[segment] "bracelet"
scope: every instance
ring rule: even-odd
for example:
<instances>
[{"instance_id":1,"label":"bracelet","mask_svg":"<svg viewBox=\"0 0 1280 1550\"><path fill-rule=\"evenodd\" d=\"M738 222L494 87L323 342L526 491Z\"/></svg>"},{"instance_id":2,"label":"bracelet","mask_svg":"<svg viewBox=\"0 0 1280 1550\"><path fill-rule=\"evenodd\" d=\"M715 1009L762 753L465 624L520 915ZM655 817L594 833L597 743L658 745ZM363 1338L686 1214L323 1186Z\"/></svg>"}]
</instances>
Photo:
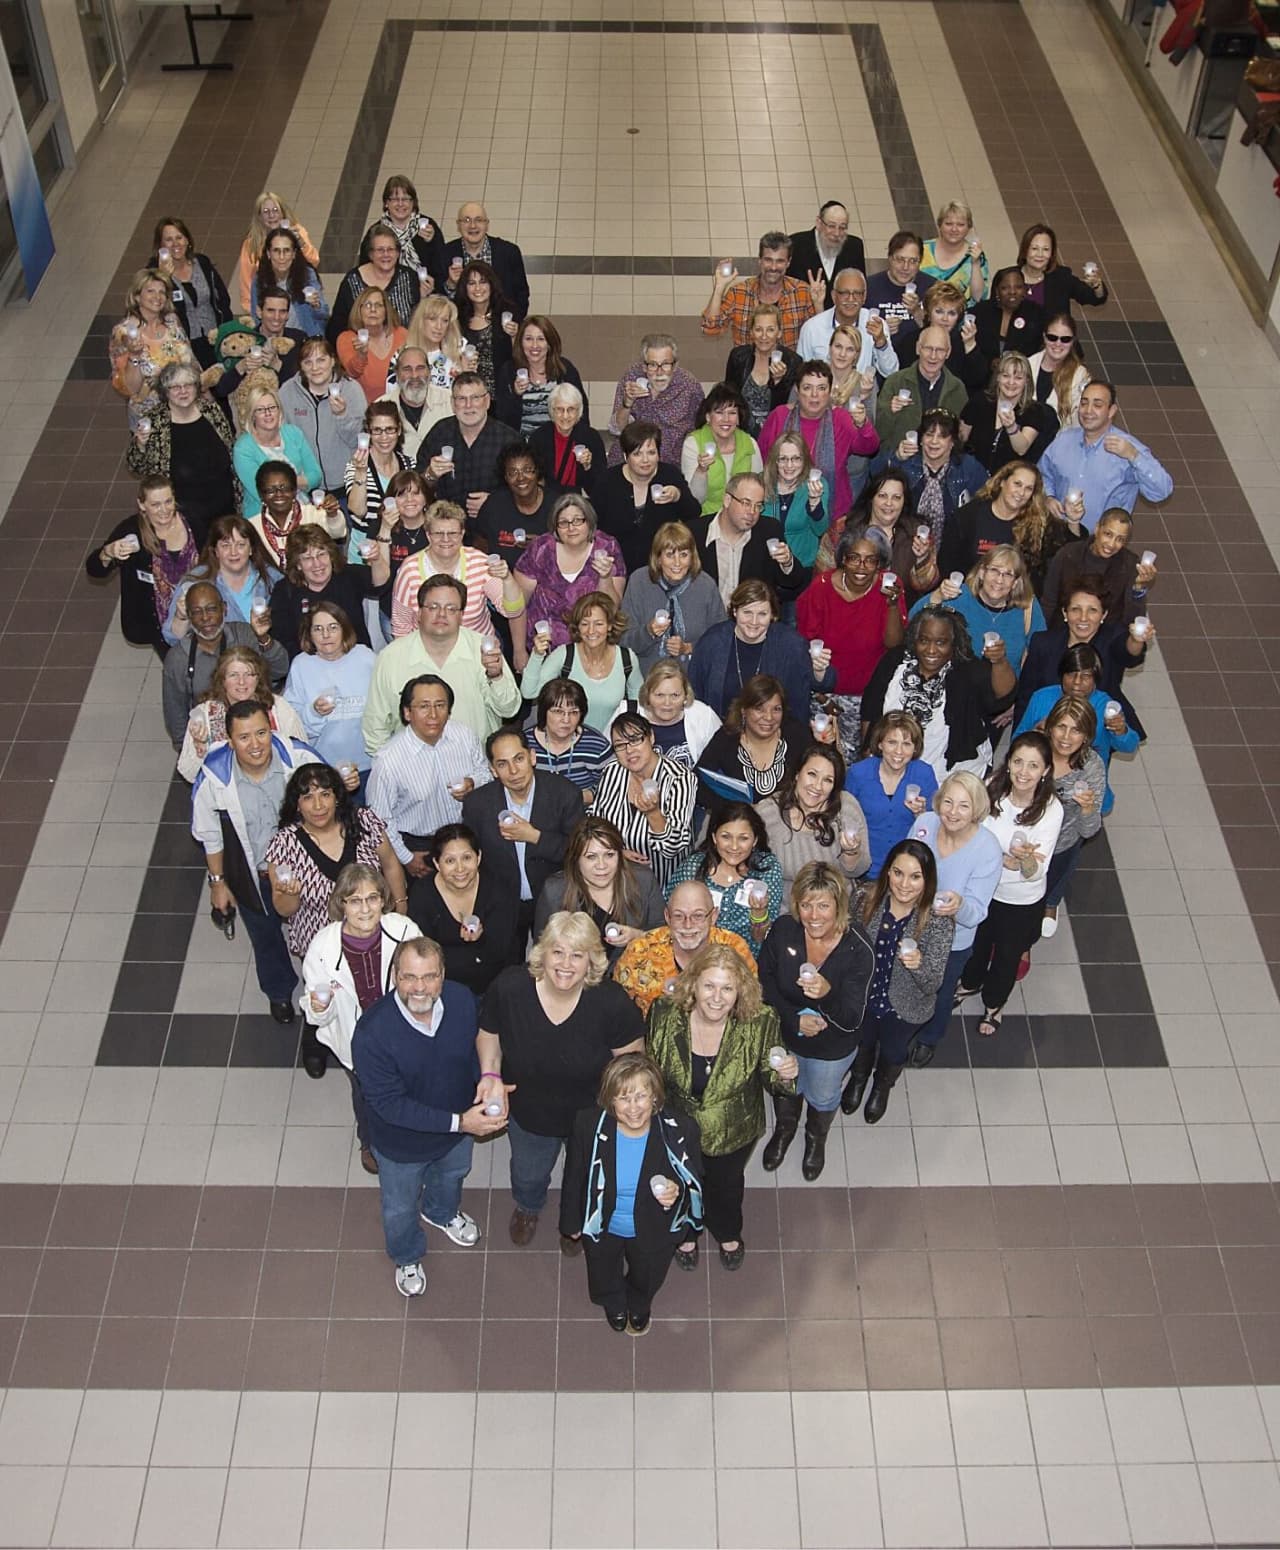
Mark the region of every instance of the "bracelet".
<instances>
[{"instance_id":1,"label":"bracelet","mask_svg":"<svg viewBox=\"0 0 1280 1550\"><path fill-rule=\"evenodd\" d=\"M210 886L222 884L226 881L224 874L207 873L207 881Z\"/></svg>"},{"instance_id":2,"label":"bracelet","mask_svg":"<svg viewBox=\"0 0 1280 1550\"><path fill-rule=\"evenodd\" d=\"M501 1080L501 1073L491 1071L481 1072L481 1080L488 1078L499 1080Z\"/></svg>"}]
</instances>

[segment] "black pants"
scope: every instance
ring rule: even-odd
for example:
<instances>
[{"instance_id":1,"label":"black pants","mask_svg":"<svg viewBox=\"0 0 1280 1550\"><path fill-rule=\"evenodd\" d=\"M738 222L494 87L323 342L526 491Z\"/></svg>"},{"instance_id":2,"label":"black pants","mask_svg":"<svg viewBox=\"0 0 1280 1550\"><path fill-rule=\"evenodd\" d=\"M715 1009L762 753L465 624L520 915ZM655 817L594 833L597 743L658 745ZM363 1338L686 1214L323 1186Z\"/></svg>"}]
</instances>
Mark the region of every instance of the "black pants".
<instances>
[{"instance_id":1,"label":"black pants","mask_svg":"<svg viewBox=\"0 0 1280 1550\"><path fill-rule=\"evenodd\" d=\"M1012 904L992 900L987 916L977 929L970 958L961 976L961 984L970 991L980 992L984 1007L995 1010L1004 1006L1015 985L1017 969L1021 958L1039 938L1044 912L1043 897L1030 904Z\"/></svg>"},{"instance_id":2,"label":"black pants","mask_svg":"<svg viewBox=\"0 0 1280 1550\"><path fill-rule=\"evenodd\" d=\"M665 1233L660 1243L650 1244L636 1238L621 1238L604 1231L598 1242L585 1235L582 1240L586 1259L590 1300L611 1315L627 1313L638 1318L648 1315L653 1300L666 1279L677 1244L675 1235Z\"/></svg>"},{"instance_id":3,"label":"black pants","mask_svg":"<svg viewBox=\"0 0 1280 1550\"><path fill-rule=\"evenodd\" d=\"M713 1239L720 1244L740 1241L743 1227L743 1204L745 1184L745 1168L755 1144L753 1140L743 1147L719 1156L703 1155L703 1209L705 1226ZM699 1234L690 1232L684 1241L695 1242Z\"/></svg>"},{"instance_id":4,"label":"black pants","mask_svg":"<svg viewBox=\"0 0 1280 1550\"><path fill-rule=\"evenodd\" d=\"M906 1063L909 1043L917 1031L917 1026L906 1022L894 1015L868 1012L862 1024L859 1035L860 1069L865 1068L861 1058L864 1053L869 1061L877 1052L880 1061L889 1066L901 1066Z\"/></svg>"},{"instance_id":5,"label":"black pants","mask_svg":"<svg viewBox=\"0 0 1280 1550\"><path fill-rule=\"evenodd\" d=\"M352 1107L356 1125L358 1142L362 1149L368 1145L367 1132L367 1104L358 1077L353 1069L344 1067L351 1086Z\"/></svg>"}]
</instances>

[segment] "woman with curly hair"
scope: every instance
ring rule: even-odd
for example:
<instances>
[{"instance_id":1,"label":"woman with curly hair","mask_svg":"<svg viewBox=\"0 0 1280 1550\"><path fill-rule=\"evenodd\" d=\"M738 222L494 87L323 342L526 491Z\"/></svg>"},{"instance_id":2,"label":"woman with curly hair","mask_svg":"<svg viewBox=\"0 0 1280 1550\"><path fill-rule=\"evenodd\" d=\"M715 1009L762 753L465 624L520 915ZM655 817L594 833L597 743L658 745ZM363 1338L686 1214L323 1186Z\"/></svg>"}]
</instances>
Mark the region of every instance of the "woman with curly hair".
<instances>
[{"instance_id":1,"label":"woman with curly hair","mask_svg":"<svg viewBox=\"0 0 1280 1550\"><path fill-rule=\"evenodd\" d=\"M191 362L195 359L188 340L171 307L168 277L158 269L142 269L135 274L125 297L125 316L113 327L108 344L112 388L127 401L130 431L145 435L151 417L161 401L158 386L158 374L171 362Z\"/></svg>"},{"instance_id":2,"label":"woman with curly hair","mask_svg":"<svg viewBox=\"0 0 1280 1550\"><path fill-rule=\"evenodd\" d=\"M1002 640L983 646L983 654L976 657L963 616L946 606L929 605L910 620L904 645L884 653L864 692L861 708L864 745L871 726L888 710L904 710L914 717L924 734L922 758L932 766L938 779L958 768L982 776L990 766L992 750L988 727L993 718L1011 706L1018 680L1009 663Z\"/></svg>"},{"instance_id":3,"label":"woman with curly hair","mask_svg":"<svg viewBox=\"0 0 1280 1550\"><path fill-rule=\"evenodd\" d=\"M754 805L763 821L771 852L778 858L784 882L791 885L803 868L813 861L833 865L848 882L866 872L870 858L865 818L856 799L845 790L846 764L837 748L814 742L806 749L794 774L784 779L771 797Z\"/></svg>"},{"instance_id":4,"label":"woman with curly hair","mask_svg":"<svg viewBox=\"0 0 1280 1550\"><path fill-rule=\"evenodd\" d=\"M1050 563L1059 550L1084 534L1080 524L1057 518L1049 512L1042 476L1034 464L1020 458L1002 466L966 505L959 509L945 527L938 555L938 569L943 576L968 571L990 550L1000 544L1014 544L1021 554L1037 597L1042 591Z\"/></svg>"},{"instance_id":5,"label":"woman with curly hair","mask_svg":"<svg viewBox=\"0 0 1280 1550\"><path fill-rule=\"evenodd\" d=\"M599 731L606 732L612 714L620 700L635 699L645 677L638 660L630 650L620 644L630 623L614 597L601 589L581 596L572 606L565 619L570 638L567 644L552 648L551 630L538 627L551 621L535 620L532 625L532 651L522 676L522 691L527 699L536 699L544 683L563 677L580 684L588 700L587 724Z\"/></svg>"},{"instance_id":6,"label":"woman with curly hair","mask_svg":"<svg viewBox=\"0 0 1280 1550\"><path fill-rule=\"evenodd\" d=\"M815 567L818 572L832 571L837 565L836 556L845 533L878 528L888 547L888 563L910 602L937 583L938 571L932 534L924 532L924 524L917 521L908 477L899 467L891 466L872 477L847 516L832 521L820 543Z\"/></svg>"}]
</instances>

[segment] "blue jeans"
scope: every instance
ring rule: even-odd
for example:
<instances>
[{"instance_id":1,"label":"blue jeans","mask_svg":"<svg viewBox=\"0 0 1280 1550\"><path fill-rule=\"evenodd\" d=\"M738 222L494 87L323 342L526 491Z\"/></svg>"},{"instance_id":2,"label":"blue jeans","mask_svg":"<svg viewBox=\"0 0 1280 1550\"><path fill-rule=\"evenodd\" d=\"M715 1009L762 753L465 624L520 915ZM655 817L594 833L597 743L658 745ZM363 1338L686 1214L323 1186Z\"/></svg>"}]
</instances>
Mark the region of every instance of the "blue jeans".
<instances>
[{"instance_id":1,"label":"blue jeans","mask_svg":"<svg viewBox=\"0 0 1280 1550\"><path fill-rule=\"evenodd\" d=\"M943 980L938 992L933 1015L920 1029L917 1036L917 1043L935 1048L945 1035L952 1012L952 999L962 972L972 950L970 946L950 952Z\"/></svg>"},{"instance_id":2,"label":"blue jeans","mask_svg":"<svg viewBox=\"0 0 1280 1550\"><path fill-rule=\"evenodd\" d=\"M839 1105L845 1078L852 1064L856 1050L835 1060L827 1060L799 1057L799 1072L796 1084L797 1093L805 1099L813 1110L825 1113L835 1111Z\"/></svg>"},{"instance_id":3,"label":"blue jeans","mask_svg":"<svg viewBox=\"0 0 1280 1550\"><path fill-rule=\"evenodd\" d=\"M545 1205L552 1173L564 1142L562 1138L539 1135L522 1129L511 1117L508 1124L511 1188L516 1205L521 1211L538 1215Z\"/></svg>"},{"instance_id":4,"label":"blue jeans","mask_svg":"<svg viewBox=\"0 0 1280 1550\"><path fill-rule=\"evenodd\" d=\"M462 1185L472 1166L473 1137L460 1134L444 1155L429 1162L396 1162L373 1149L378 1164L381 1210L387 1254L397 1266L419 1263L426 1250L426 1239L420 1218L420 1213L439 1226L450 1222L460 1209Z\"/></svg>"},{"instance_id":5,"label":"blue jeans","mask_svg":"<svg viewBox=\"0 0 1280 1550\"><path fill-rule=\"evenodd\" d=\"M1069 882L1081 859L1085 841L1079 839L1072 847L1053 856L1048 867L1046 892L1044 903L1046 908L1055 908L1063 901Z\"/></svg>"},{"instance_id":6,"label":"blue jeans","mask_svg":"<svg viewBox=\"0 0 1280 1550\"><path fill-rule=\"evenodd\" d=\"M266 911L259 913L241 908L239 915L252 944L259 987L269 1001L290 1002L298 981L292 959L284 937L281 919L272 906L269 884L264 880L260 888Z\"/></svg>"}]
</instances>

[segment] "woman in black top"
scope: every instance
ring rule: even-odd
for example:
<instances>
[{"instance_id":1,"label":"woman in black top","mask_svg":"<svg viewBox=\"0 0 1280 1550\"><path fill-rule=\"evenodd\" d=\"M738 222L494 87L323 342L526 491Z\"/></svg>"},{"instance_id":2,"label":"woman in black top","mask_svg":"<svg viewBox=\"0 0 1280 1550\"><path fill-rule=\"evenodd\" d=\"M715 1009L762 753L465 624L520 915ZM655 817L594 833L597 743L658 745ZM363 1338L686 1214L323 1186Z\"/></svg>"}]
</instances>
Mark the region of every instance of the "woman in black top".
<instances>
[{"instance_id":1,"label":"woman in black top","mask_svg":"<svg viewBox=\"0 0 1280 1550\"><path fill-rule=\"evenodd\" d=\"M782 345L782 322L780 309L775 304L760 304L753 309L749 321L749 342L733 348L727 358L723 381L739 390L749 412L741 428L754 437L758 437L767 416L774 409L788 402L803 361L795 351Z\"/></svg>"},{"instance_id":2,"label":"woman in black top","mask_svg":"<svg viewBox=\"0 0 1280 1550\"><path fill-rule=\"evenodd\" d=\"M544 465L536 449L522 441L513 441L498 454L497 467L503 485L492 492L468 527L470 532L490 554L498 554L513 568L532 539L546 532L551 509L562 492L555 485L548 486Z\"/></svg>"},{"instance_id":3,"label":"woman in black top","mask_svg":"<svg viewBox=\"0 0 1280 1550\"><path fill-rule=\"evenodd\" d=\"M209 333L234 316L228 288L210 257L197 251L190 229L180 217L164 216L157 221L153 235L154 252L147 265L164 275L170 284L170 306L191 345L192 352L202 367L212 366L216 359Z\"/></svg>"},{"instance_id":4,"label":"woman in black top","mask_svg":"<svg viewBox=\"0 0 1280 1550\"><path fill-rule=\"evenodd\" d=\"M202 527L198 533L179 512L171 482L159 475L142 479L135 512L116 525L101 544L90 553L85 562L86 573L95 580L104 580L117 568L120 576L120 623L123 637L132 644L151 645L162 660L168 651L160 627L167 618L174 588L197 562L205 534Z\"/></svg>"},{"instance_id":5,"label":"woman in black top","mask_svg":"<svg viewBox=\"0 0 1280 1550\"><path fill-rule=\"evenodd\" d=\"M312 609L324 600L341 605L362 645L370 645L362 603L388 580L387 548L380 544L370 557L368 566L347 566L344 556L320 523L305 523L288 536L284 560L284 577L275 585L270 598L272 631L276 639L285 646L291 660L299 654L306 621Z\"/></svg>"},{"instance_id":6,"label":"woman in black top","mask_svg":"<svg viewBox=\"0 0 1280 1550\"><path fill-rule=\"evenodd\" d=\"M577 1112L592 1105L600 1076L612 1057L643 1049L644 1020L636 1004L607 976L608 960L597 928L586 913L553 913L524 965L507 968L497 977L483 1000L477 1044L482 1072L479 1093L481 1101L502 1103L508 1110L512 1192L516 1204L509 1225L510 1240L520 1248L532 1242L560 1149L571 1133ZM574 1253L577 1247L562 1238L562 1252Z\"/></svg>"},{"instance_id":7,"label":"woman in black top","mask_svg":"<svg viewBox=\"0 0 1280 1550\"><path fill-rule=\"evenodd\" d=\"M601 530L612 535L622 547L628 575L648 563L653 539L662 524L674 521L695 524L693 532L699 531L700 503L693 497L679 467L659 460L660 431L653 424L631 419L618 437L623 462L605 473L594 501Z\"/></svg>"},{"instance_id":8,"label":"woman in black top","mask_svg":"<svg viewBox=\"0 0 1280 1550\"><path fill-rule=\"evenodd\" d=\"M512 341L518 326L494 269L482 260L471 260L464 267L458 279L455 292L462 335L475 354L470 368L479 373L491 394L496 393L498 375L512 359Z\"/></svg>"},{"instance_id":9,"label":"woman in black top","mask_svg":"<svg viewBox=\"0 0 1280 1550\"><path fill-rule=\"evenodd\" d=\"M1030 298L1041 306L1046 317L1059 313L1069 313L1072 301L1091 307L1101 306L1107 301L1109 293L1097 263L1092 261L1085 262L1083 279L1077 277L1070 268L1059 261L1057 235L1050 226L1034 223L1022 234L1017 259Z\"/></svg>"},{"instance_id":10,"label":"woman in black top","mask_svg":"<svg viewBox=\"0 0 1280 1550\"><path fill-rule=\"evenodd\" d=\"M224 409L201 389L199 371L189 362L172 362L161 370L157 382L161 402L138 426L130 440L126 456L127 467L138 477L160 475L171 481L180 510L203 531L215 518L239 510L241 493L231 460L235 434Z\"/></svg>"},{"instance_id":11,"label":"woman in black top","mask_svg":"<svg viewBox=\"0 0 1280 1550\"><path fill-rule=\"evenodd\" d=\"M1013 544L1021 553L1037 597L1041 593L1050 563L1057 551L1082 534L1081 526L1051 515L1046 504L1043 480L1034 463L1019 458L1000 467L969 502L957 510L945 527L938 555L938 570L943 577L958 571L966 574L989 550L1001 544Z\"/></svg>"},{"instance_id":12,"label":"woman in black top","mask_svg":"<svg viewBox=\"0 0 1280 1550\"><path fill-rule=\"evenodd\" d=\"M699 807L714 815L728 802L740 800L751 804L774 793L787 779L795 775L808 748L818 735L810 725L786 713L784 688L777 678L766 673L750 677L730 704L720 731L713 736L698 760ZM820 741L834 741L834 726L827 726Z\"/></svg>"},{"instance_id":13,"label":"woman in black top","mask_svg":"<svg viewBox=\"0 0 1280 1550\"><path fill-rule=\"evenodd\" d=\"M430 275L423 279L403 261L399 239L391 227L378 221L368 230L362 243L358 262L343 278L336 293L325 334L335 346L339 335L349 327L351 311L358 297L370 287L380 289L402 319L410 319L419 301L431 293L434 282Z\"/></svg>"},{"instance_id":14,"label":"woman in black top","mask_svg":"<svg viewBox=\"0 0 1280 1550\"><path fill-rule=\"evenodd\" d=\"M861 924L850 916L848 884L839 870L825 861L813 861L801 868L793 883L790 912L775 920L760 952L759 969L764 1002L778 1012L784 1044L800 1061L795 1094L775 1093L775 1129L761 1159L766 1171L779 1168L797 1129L803 1107L808 1104L802 1172L805 1179L813 1182L824 1170L826 1137L838 1109L844 1077L854 1059L874 966L874 952Z\"/></svg>"},{"instance_id":15,"label":"woman in black top","mask_svg":"<svg viewBox=\"0 0 1280 1550\"><path fill-rule=\"evenodd\" d=\"M511 357L497 372L493 411L496 417L526 437L542 426L551 424L549 396L559 384L575 386L584 401L584 413L589 414L589 406L579 371L563 352L561 337L552 320L544 315L531 315L520 322L511 343Z\"/></svg>"},{"instance_id":16,"label":"woman in black top","mask_svg":"<svg viewBox=\"0 0 1280 1550\"><path fill-rule=\"evenodd\" d=\"M664 924L665 903L662 889L651 872L626 858L623 836L609 820L588 814L574 827L566 848L562 871L548 878L538 898L534 918L534 934L539 936L553 914L560 910L581 911L589 915L601 935L612 966L632 939Z\"/></svg>"},{"instance_id":17,"label":"woman in black top","mask_svg":"<svg viewBox=\"0 0 1280 1550\"><path fill-rule=\"evenodd\" d=\"M1033 354L1041 348L1044 319L1044 310L1028 297L1021 270L1015 265L997 271L990 297L977 303L972 311L976 332L977 348L989 361L994 361L1007 350L1016 350L1025 355Z\"/></svg>"},{"instance_id":18,"label":"woman in black top","mask_svg":"<svg viewBox=\"0 0 1280 1550\"><path fill-rule=\"evenodd\" d=\"M548 398L548 421L536 427L529 436L529 445L548 471L551 484L563 491L580 489L594 500L600 483L607 470L607 454L601 435L587 423L585 397L571 382L563 381L552 388Z\"/></svg>"},{"instance_id":19,"label":"woman in black top","mask_svg":"<svg viewBox=\"0 0 1280 1550\"><path fill-rule=\"evenodd\" d=\"M428 271L435 289L442 290L447 276L444 239L437 223L421 212L416 187L405 175L393 175L387 179L382 192L383 214L379 222L373 223L390 229L397 239L402 263L415 271L424 268ZM366 244L373 230L372 226L365 235Z\"/></svg>"},{"instance_id":20,"label":"woman in black top","mask_svg":"<svg viewBox=\"0 0 1280 1550\"><path fill-rule=\"evenodd\" d=\"M519 960L521 945L517 935L517 899L493 881L483 865L481 849L475 833L464 823L443 825L433 834L429 851L435 871L411 883L408 913L425 935L439 944L443 953L446 979L460 982L481 997L500 972Z\"/></svg>"},{"instance_id":21,"label":"woman in black top","mask_svg":"<svg viewBox=\"0 0 1280 1550\"><path fill-rule=\"evenodd\" d=\"M1036 465L1060 428L1057 414L1035 399L1033 375L1025 354L1010 350L995 360L986 390L971 397L963 412L961 426L965 449L991 473L1013 460L1022 459Z\"/></svg>"}]
</instances>

